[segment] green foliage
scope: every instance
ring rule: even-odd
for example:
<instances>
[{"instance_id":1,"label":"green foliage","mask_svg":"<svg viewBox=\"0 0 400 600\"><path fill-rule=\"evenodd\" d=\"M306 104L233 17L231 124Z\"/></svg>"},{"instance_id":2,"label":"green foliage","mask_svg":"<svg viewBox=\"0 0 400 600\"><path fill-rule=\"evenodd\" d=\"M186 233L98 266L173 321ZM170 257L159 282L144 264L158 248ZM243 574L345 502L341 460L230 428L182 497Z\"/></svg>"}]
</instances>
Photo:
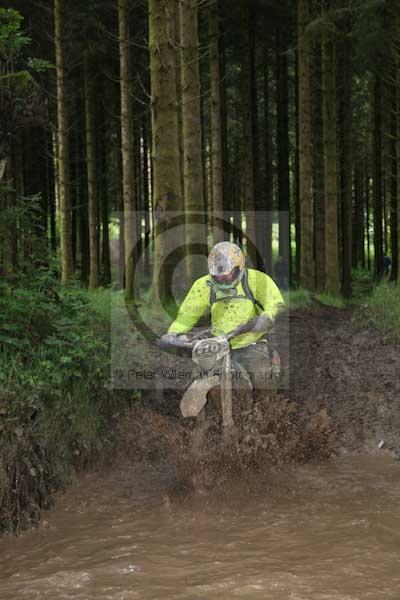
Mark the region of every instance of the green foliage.
<instances>
[{"instance_id":1,"label":"green foliage","mask_svg":"<svg viewBox=\"0 0 400 600\"><path fill-rule=\"evenodd\" d=\"M354 322L361 328L371 328L376 330L383 334L386 341L393 343L400 343L400 288L392 283L384 282L374 288L372 295L363 303L359 307L354 316Z\"/></svg>"},{"instance_id":2,"label":"green foliage","mask_svg":"<svg viewBox=\"0 0 400 600\"><path fill-rule=\"evenodd\" d=\"M0 196L8 194L12 195L13 204L5 208L0 211L0 238L2 239L3 251L0 258L0 262L3 272L7 272L10 267L7 263L8 256L14 243L20 247L17 253L22 254L22 240L25 245L32 249L30 256L24 256L23 260L25 271L35 269L35 264L43 260L47 254L47 242L46 235L44 231L41 202L41 194L29 196L17 197L14 190L7 184L0 184ZM18 230L18 238L13 237Z\"/></svg>"},{"instance_id":3,"label":"green foliage","mask_svg":"<svg viewBox=\"0 0 400 600\"><path fill-rule=\"evenodd\" d=\"M73 462L83 463L110 441L106 423L114 406L105 384L109 371L109 336L105 310L106 300L99 294L93 303L93 295L74 287L63 289L50 270L42 268L37 270L34 279L21 274L16 281L3 281L0 286L0 480L0 529L21 529L36 522L41 508L46 506L52 491L65 482ZM19 473L23 478L24 488L19 499L8 492L15 487L15 478ZM21 509L17 510L15 504L17 500Z\"/></svg>"},{"instance_id":4,"label":"green foliage","mask_svg":"<svg viewBox=\"0 0 400 600\"><path fill-rule=\"evenodd\" d=\"M47 109L42 90L32 75L46 71L51 64L44 60L26 57L25 51L31 42L30 38L23 34L21 29L23 18L17 10L0 8L0 134L1 159L7 158L10 151L11 144L17 130L33 123L37 124L48 120Z\"/></svg>"},{"instance_id":5,"label":"green foliage","mask_svg":"<svg viewBox=\"0 0 400 600\"><path fill-rule=\"evenodd\" d=\"M21 31L21 26L23 19L22 15L18 11L11 9L0 8L0 61L8 62L17 59L23 48L30 44L30 38L24 35Z\"/></svg>"},{"instance_id":6,"label":"green foliage","mask_svg":"<svg viewBox=\"0 0 400 600\"><path fill-rule=\"evenodd\" d=\"M3 87L11 88L12 87L16 92L20 93L32 82L32 78L28 71L24 70L23 71L13 72L0 76L0 82Z\"/></svg>"},{"instance_id":7,"label":"green foliage","mask_svg":"<svg viewBox=\"0 0 400 600\"><path fill-rule=\"evenodd\" d=\"M102 370L107 359L107 342L97 335L93 328L95 319L92 308L85 294L77 288L63 289L47 269L38 269L35 280L28 281L21 275L17 284L4 282L0 286L0 335L1 361L12 364L12 377L13 385L20 385L22 394L26 396L32 393L35 397L40 391L40 396L50 401L66 392L79 383L89 391L93 383L91 379L98 369ZM0 369L0 382L4 391L5 377L9 380L10 369Z\"/></svg>"},{"instance_id":8,"label":"green foliage","mask_svg":"<svg viewBox=\"0 0 400 600\"><path fill-rule=\"evenodd\" d=\"M22 32L22 27L23 17L18 11L11 9L0 8L0 61L4 67L2 69L3 75L16 72L15 63L23 58L23 52L31 43L31 39ZM43 72L53 67L50 62L42 59L29 57L24 61L28 69L35 72ZM20 73L25 73L25 78L30 74L26 71L21 70Z\"/></svg>"},{"instance_id":9,"label":"green foliage","mask_svg":"<svg viewBox=\"0 0 400 600\"><path fill-rule=\"evenodd\" d=\"M367 269L363 269L359 268L360 269L353 269L352 272L352 279L353 283L371 284L373 281L373 272Z\"/></svg>"},{"instance_id":10,"label":"green foliage","mask_svg":"<svg viewBox=\"0 0 400 600\"><path fill-rule=\"evenodd\" d=\"M91 308L97 316L97 318L100 318L103 326L108 326L110 320L111 310L111 290L106 288L99 288L86 291L85 296L89 302Z\"/></svg>"},{"instance_id":11,"label":"green foliage","mask_svg":"<svg viewBox=\"0 0 400 600\"><path fill-rule=\"evenodd\" d=\"M54 69L55 68L53 64L46 60L42 59L29 57L27 61L29 68L37 73L40 73L45 72L50 69Z\"/></svg>"},{"instance_id":12,"label":"green foliage","mask_svg":"<svg viewBox=\"0 0 400 600\"><path fill-rule=\"evenodd\" d=\"M358 304L364 301L365 297L369 296L372 292L374 287L374 281L372 272L365 269L353 269L352 274L352 297L348 300L349 304Z\"/></svg>"}]
</instances>

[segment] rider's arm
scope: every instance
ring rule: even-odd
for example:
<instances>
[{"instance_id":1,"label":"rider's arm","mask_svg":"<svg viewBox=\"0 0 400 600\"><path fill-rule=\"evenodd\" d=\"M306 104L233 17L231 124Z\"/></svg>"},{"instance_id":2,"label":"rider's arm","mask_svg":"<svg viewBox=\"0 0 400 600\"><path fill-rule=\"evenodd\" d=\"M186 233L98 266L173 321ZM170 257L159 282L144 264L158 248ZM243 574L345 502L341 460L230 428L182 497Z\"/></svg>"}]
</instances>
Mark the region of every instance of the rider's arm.
<instances>
[{"instance_id":1,"label":"rider's arm","mask_svg":"<svg viewBox=\"0 0 400 600\"><path fill-rule=\"evenodd\" d=\"M258 309L258 315L249 321L240 326L228 335L229 339L245 333L268 333L273 327L275 318L278 314L285 306L284 301L279 289L271 278L264 273L253 271L251 276L252 278L249 283L255 298L262 307L262 310Z\"/></svg>"},{"instance_id":2,"label":"rider's arm","mask_svg":"<svg viewBox=\"0 0 400 600\"><path fill-rule=\"evenodd\" d=\"M264 334L269 332L272 328L274 324L273 320L265 314L261 314L246 322L231 332L227 334L228 339L232 339L232 338L245 333L260 333Z\"/></svg>"},{"instance_id":3,"label":"rider's arm","mask_svg":"<svg viewBox=\"0 0 400 600\"><path fill-rule=\"evenodd\" d=\"M261 305L263 308L259 315L266 315L273 321L279 313L285 308L285 303L281 293L278 287L272 279L272 278L264 273L259 272L255 272L255 277L256 281L254 287L250 282L250 285L256 299Z\"/></svg>"},{"instance_id":4,"label":"rider's arm","mask_svg":"<svg viewBox=\"0 0 400 600\"><path fill-rule=\"evenodd\" d=\"M181 334L179 333L186 333L193 328L209 307L209 302L210 292L206 282L208 275L195 281L185 298L178 312L176 319L170 326L167 333Z\"/></svg>"}]
</instances>

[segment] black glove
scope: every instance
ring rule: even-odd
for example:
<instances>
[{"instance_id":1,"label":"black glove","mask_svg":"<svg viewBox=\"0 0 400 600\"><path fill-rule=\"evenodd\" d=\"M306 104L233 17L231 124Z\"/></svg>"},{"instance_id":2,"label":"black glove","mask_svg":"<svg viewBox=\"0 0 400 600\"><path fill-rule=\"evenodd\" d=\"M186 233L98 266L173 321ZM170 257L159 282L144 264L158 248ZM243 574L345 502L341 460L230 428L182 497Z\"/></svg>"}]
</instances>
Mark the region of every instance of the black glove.
<instances>
[{"instance_id":1,"label":"black glove","mask_svg":"<svg viewBox=\"0 0 400 600\"><path fill-rule=\"evenodd\" d=\"M257 333L267 333L270 331L274 324L273 320L266 315L260 315L238 327L227 335L228 340L239 335L250 332Z\"/></svg>"}]
</instances>

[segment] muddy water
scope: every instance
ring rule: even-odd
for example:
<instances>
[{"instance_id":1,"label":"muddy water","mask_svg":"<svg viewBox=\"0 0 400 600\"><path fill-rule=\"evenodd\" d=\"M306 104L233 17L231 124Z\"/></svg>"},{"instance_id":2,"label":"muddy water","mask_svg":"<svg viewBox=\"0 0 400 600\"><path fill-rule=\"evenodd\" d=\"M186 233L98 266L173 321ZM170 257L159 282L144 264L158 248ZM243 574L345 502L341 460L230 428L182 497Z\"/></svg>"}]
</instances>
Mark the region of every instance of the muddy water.
<instances>
[{"instance_id":1,"label":"muddy water","mask_svg":"<svg viewBox=\"0 0 400 600\"><path fill-rule=\"evenodd\" d=\"M311 465L269 472L266 476L255 481L237 482L206 495L172 497L165 492L170 475L149 469L124 469L105 478L93 475L86 476L58 500L56 510L46 514L41 527L18 538L3 538L0 542L0 598L16 600L26 598L120 600L214 599L343 600L397 600L400 596L400 464L387 457L359 457L339 460L327 465Z\"/></svg>"}]
</instances>

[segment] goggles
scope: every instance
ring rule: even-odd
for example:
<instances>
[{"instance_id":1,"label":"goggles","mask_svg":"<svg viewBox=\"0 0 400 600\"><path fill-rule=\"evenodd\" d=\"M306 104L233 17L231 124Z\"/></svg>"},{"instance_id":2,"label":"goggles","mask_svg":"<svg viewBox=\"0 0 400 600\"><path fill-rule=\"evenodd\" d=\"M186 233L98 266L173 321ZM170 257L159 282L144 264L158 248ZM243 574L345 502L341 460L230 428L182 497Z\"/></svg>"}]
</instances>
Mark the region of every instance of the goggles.
<instances>
[{"instance_id":1,"label":"goggles","mask_svg":"<svg viewBox=\"0 0 400 600\"><path fill-rule=\"evenodd\" d=\"M235 267L230 273L226 274L224 274L212 275L212 278L215 283L219 285L231 285L239 278L240 274L240 269L239 267Z\"/></svg>"}]
</instances>

